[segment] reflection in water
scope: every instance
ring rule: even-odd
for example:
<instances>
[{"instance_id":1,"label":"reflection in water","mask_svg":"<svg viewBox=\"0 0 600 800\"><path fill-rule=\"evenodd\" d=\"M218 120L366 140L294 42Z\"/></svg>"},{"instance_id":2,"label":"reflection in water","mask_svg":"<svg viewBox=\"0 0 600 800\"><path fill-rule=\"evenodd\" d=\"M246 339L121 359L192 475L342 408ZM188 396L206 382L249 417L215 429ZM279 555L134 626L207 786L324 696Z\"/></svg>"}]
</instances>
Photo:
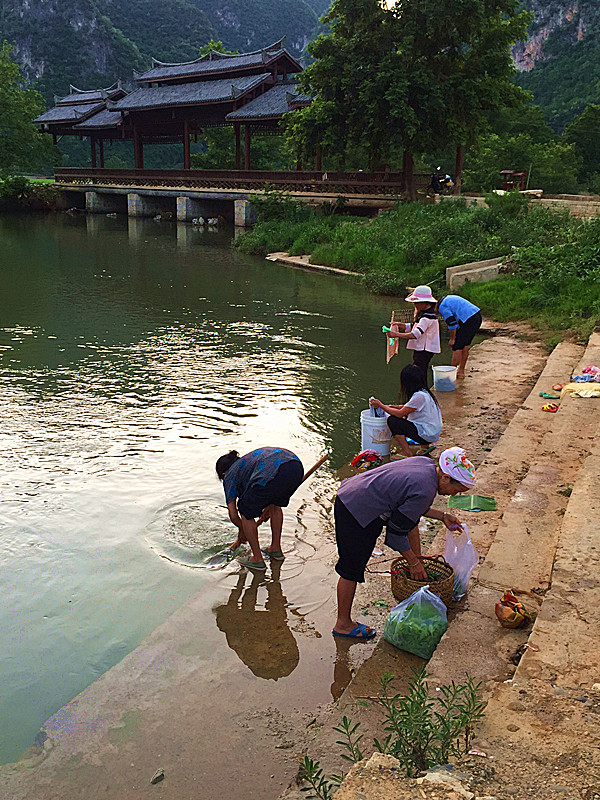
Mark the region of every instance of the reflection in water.
<instances>
[{"instance_id":1,"label":"reflection in water","mask_svg":"<svg viewBox=\"0 0 600 800\"><path fill-rule=\"evenodd\" d=\"M288 603L283 593L280 578L280 564L271 562L271 578L261 574L252 574L245 570L240 573L237 584L230 594L228 602L214 609L217 626L225 635L229 646L257 677L274 680L291 675L299 661L299 650L295 639L287 623L287 613ZM258 607L258 592L261 587L266 589L267 596L263 608ZM247 578L251 582L246 586Z\"/></svg>"},{"instance_id":2,"label":"reflection in water","mask_svg":"<svg viewBox=\"0 0 600 800\"><path fill-rule=\"evenodd\" d=\"M337 637L333 637L335 642L336 650L336 656L334 664L334 671L333 682L331 685L331 693L334 701L339 699L350 682L354 674L354 671L350 664L349 652L351 647L355 642Z\"/></svg>"}]
</instances>

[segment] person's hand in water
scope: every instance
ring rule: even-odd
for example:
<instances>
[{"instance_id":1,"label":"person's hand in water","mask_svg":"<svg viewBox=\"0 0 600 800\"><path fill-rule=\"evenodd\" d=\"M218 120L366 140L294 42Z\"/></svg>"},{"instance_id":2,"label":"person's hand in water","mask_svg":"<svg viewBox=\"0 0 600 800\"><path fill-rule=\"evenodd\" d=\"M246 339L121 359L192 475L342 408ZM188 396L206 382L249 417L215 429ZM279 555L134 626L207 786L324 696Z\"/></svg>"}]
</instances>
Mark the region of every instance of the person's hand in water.
<instances>
[{"instance_id":1,"label":"person's hand in water","mask_svg":"<svg viewBox=\"0 0 600 800\"><path fill-rule=\"evenodd\" d=\"M244 534L241 528L238 528L238 535L235 541L230 545L230 550L234 550L238 548L244 544L247 543L247 539Z\"/></svg>"}]
</instances>

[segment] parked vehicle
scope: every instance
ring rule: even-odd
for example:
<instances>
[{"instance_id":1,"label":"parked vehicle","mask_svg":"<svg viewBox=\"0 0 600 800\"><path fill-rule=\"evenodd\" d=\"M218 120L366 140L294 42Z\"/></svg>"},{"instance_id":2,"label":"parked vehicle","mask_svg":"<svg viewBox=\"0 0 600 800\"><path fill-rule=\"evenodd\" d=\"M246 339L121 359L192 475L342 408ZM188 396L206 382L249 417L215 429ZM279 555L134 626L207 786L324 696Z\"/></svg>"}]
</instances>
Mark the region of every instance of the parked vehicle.
<instances>
[{"instance_id":1,"label":"parked vehicle","mask_svg":"<svg viewBox=\"0 0 600 800\"><path fill-rule=\"evenodd\" d=\"M431 176L431 180L428 189L428 194L438 194L447 195L451 194L454 187L454 182L449 174L441 174L441 166L438 166Z\"/></svg>"}]
</instances>

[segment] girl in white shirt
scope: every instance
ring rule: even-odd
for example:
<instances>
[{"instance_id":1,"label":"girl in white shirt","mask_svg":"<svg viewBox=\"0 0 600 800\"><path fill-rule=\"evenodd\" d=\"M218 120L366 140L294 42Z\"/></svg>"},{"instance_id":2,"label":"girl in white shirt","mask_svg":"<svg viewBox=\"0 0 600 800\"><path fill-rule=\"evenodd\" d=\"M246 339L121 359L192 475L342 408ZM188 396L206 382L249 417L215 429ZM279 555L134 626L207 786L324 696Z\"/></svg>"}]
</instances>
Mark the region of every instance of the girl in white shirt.
<instances>
[{"instance_id":1,"label":"girl in white shirt","mask_svg":"<svg viewBox=\"0 0 600 800\"><path fill-rule=\"evenodd\" d=\"M387 337L407 339L407 349L413 350L413 363L421 368L427 376L429 363L435 354L441 353L439 328L439 324L435 308L436 300L432 295L430 287L423 285L416 287L412 293L405 300L415 305L414 323L392 323ZM400 331L403 324L405 331Z\"/></svg>"},{"instance_id":2,"label":"girl in white shirt","mask_svg":"<svg viewBox=\"0 0 600 800\"><path fill-rule=\"evenodd\" d=\"M406 436L420 444L427 446L438 441L442 430L442 416L436 399L428 387L425 375L419 366L414 364L405 366L400 374L401 395L404 400L404 405L386 405L374 397L369 404L375 408L380 408L389 415L386 421L391 432L398 444L403 455L409 457L412 453L406 440Z\"/></svg>"}]
</instances>

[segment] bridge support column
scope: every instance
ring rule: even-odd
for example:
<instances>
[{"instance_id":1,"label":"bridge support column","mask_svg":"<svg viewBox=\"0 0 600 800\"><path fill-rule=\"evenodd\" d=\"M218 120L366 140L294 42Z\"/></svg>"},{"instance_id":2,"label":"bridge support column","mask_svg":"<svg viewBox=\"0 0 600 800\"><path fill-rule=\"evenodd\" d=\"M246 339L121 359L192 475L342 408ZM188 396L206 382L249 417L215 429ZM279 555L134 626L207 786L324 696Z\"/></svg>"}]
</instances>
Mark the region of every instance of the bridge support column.
<instances>
[{"instance_id":1,"label":"bridge support column","mask_svg":"<svg viewBox=\"0 0 600 800\"><path fill-rule=\"evenodd\" d=\"M202 217L206 218L216 216L215 212L211 214L208 204L199 200L185 196L177 196L177 221L182 222L190 222L192 219Z\"/></svg>"},{"instance_id":2,"label":"bridge support column","mask_svg":"<svg viewBox=\"0 0 600 800\"><path fill-rule=\"evenodd\" d=\"M85 192L86 209L89 214L99 214L114 213L119 211L119 204L116 195L105 193L100 193L93 191Z\"/></svg>"},{"instance_id":3,"label":"bridge support column","mask_svg":"<svg viewBox=\"0 0 600 800\"><path fill-rule=\"evenodd\" d=\"M128 193L127 197L128 215L131 217L153 217L158 213L159 209L152 197L147 196L134 193Z\"/></svg>"},{"instance_id":4,"label":"bridge support column","mask_svg":"<svg viewBox=\"0 0 600 800\"><path fill-rule=\"evenodd\" d=\"M243 199L234 200L234 225L240 227L250 227L256 220L256 213L247 200Z\"/></svg>"}]
</instances>

